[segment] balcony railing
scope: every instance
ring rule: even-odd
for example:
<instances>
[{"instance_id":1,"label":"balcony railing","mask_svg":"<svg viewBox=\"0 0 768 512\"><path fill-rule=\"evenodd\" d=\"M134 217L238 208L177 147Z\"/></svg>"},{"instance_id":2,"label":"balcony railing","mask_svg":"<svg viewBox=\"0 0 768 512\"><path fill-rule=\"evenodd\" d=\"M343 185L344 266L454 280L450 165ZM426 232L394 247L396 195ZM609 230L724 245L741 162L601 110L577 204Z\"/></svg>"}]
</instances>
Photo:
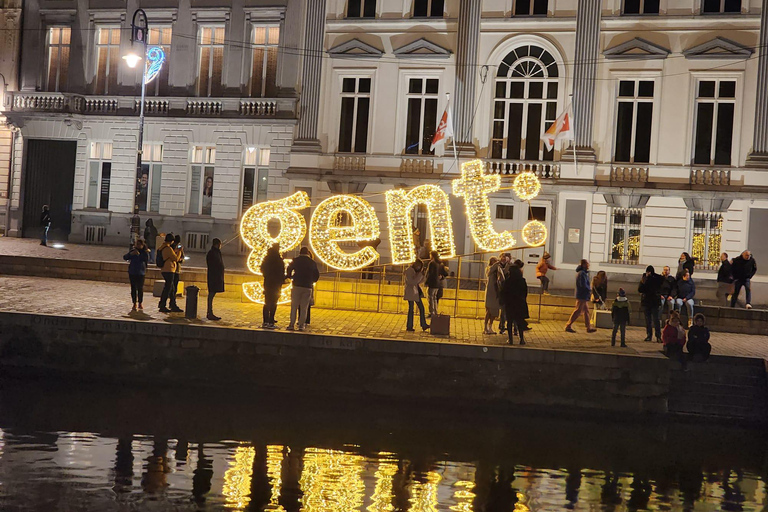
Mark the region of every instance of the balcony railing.
<instances>
[{"instance_id":1,"label":"balcony railing","mask_svg":"<svg viewBox=\"0 0 768 512\"><path fill-rule=\"evenodd\" d=\"M560 175L560 164L554 162L507 160L487 160L488 170L489 174L497 174L502 176L513 176L528 171L532 172L540 179L559 179Z\"/></svg>"},{"instance_id":2,"label":"balcony railing","mask_svg":"<svg viewBox=\"0 0 768 512\"><path fill-rule=\"evenodd\" d=\"M628 167L613 167L611 170L610 181L614 182L633 183L648 183L649 169L646 167Z\"/></svg>"},{"instance_id":3,"label":"balcony railing","mask_svg":"<svg viewBox=\"0 0 768 512\"><path fill-rule=\"evenodd\" d=\"M435 170L435 163L434 158L428 157L409 157L403 156L400 165L400 172L406 173L425 174L432 174Z\"/></svg>"},{"instance_id":4,"label":"balcony railing","mask_svg":"<svg viewBox=\"0 0 768 512\"><path fill-rule=\"evenodd\" d=\"M691 169L690 181L691 185L727 186L730 185L731 171L726 169Z\"/></svg>"},{"instance_id":5,"label":"balcony railing","mask_svg":"<svg viewBox=\"0 0 768 512\"><path fill-rule=\"evenodd\" d=\"M364 171L366 164L366 157L361 155L335 155L334 160L334 170L343 171Z\"/></svg>"},{"instance_id":6,"label":"balcony railing","mask_svg":"<svg viewBox=\"0 0 768 512\"><path fill-rule=\"evenodd\" d=\"M293 98L259 98L255 99L231 98L156 97L145 98L144 109L146 116L209 117L295 118L297 100ZM141 105L140 99L130 96L85 96L76 94L49 92L22 92L8 92L10 112L27 113L55 113L97 115L137 115Z\"/></svg>"}]
</instances>

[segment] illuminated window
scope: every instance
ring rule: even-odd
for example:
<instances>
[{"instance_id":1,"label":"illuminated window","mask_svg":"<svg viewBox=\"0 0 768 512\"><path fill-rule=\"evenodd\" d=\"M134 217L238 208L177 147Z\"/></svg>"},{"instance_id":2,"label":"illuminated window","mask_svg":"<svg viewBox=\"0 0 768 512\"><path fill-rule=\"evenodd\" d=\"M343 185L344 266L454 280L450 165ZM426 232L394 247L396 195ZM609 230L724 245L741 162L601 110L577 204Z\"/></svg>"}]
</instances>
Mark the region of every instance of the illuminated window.
<instances>
[{"instance_id":1,"label":"illuminated window","mask_svg":"<svg viewBox=\"0 0 768 512\"><path fill-rule=\"evenodd\" d=\"M642 209L613 208L611 212L612 228L611 227L612 239L612 244L610 252L610 263L635 264L639 263L640 236L641 232Z\"/></svg>"},{"instance_id":2,"label":"illuminated window","mask_svg":"<svg viewBox=\"0 0 768 512\"><path fill-rule=\"evenodd\" d=\"M137 192L136 203L141 211L159 212L161 188L162 173L163 148L162 144L144 144L142 155L142 165L141 170L137 177Z\"/></svg>"},{"instance_id":3,"label":"illuminated window","mask_svg":"<svg viewBox=\"0 0 768 512\"><path fill-rule=\"evenodd\" d=\"M250 88L250 97L273 97L277 95L276 78L277 72L278 48L280 33L280 28L276 25L253 25L252 56L252 62Z\"/></svg>"},{"instance_id":4,"label":"illuminated window","mask_svg":"<svg viewBox=\"0 0 768 512\"><path fill-rule=\"evenodd\" d=\"M88 176L86 200L86 208L92 208L109 209L109 202L111 175L112 143L104 142L91 142L89 150Z\"/></svg>"},{"instance_id":5,"label":"illuminated window","mask_svg":"<svg viewBox=\"0 0 768 512\"><path fill-rule=\"evenodd\" d=\"M220 96L222 91L222 73L224 50L225 26L200 26L198 38L199 46L198 79L198 85L197 92L198 96Z\"/></svg>"},{"instance_id":6,"label":"illuminated window","mask_svg":"<svg viewBox=\"0 0 768 512\"><path fill-rule=\"evenodd\" d=\"M557 115L558 67L552 55L540 47L533 45L518 47L508 54L499 66L495 83L495 97L493 111L492 158L518 160L550 161L554 159L554 152L548 150L539 137L555 122Z\"/></svg>"},{"instance_id":7,"label":"illuminated window","mask_svg":"<svg viewBox=\"0 0 768 512\"><path fill-rule=\"evenodd\" d=\"M58 92L66 90L67 79L70 54L71 27L50 27L48 33L48 50L46 91L51 92Z\"/></svg>"},{"instance_id":8,"label":"illuminated window","mask_svg":"<svg viewBox=\"0 0 768 512\"><path fill-rule=\"evenodd\" d=\"M547 16L548 0L513 0L513 7L512 11L514 16Z\"/></svg>"},{"instance_id":9,"label":"illuminated window","mask_svg":"<svg viewBox=\"0 0 768 512\"><path fill-rule=\"evenodd\" d=\"M194 146L192 150L189 204L188 213L211 216L214 186L214 168L216 153L215 147L209 146Z\"/></svg>"},{"instance_id":10,"label":"illuminated window","mask_svg":"<svg viewBox=\"0 0 768 512\"><path fill-rule=\"evenodd\" d=\"M703 13L707 14L712 13L741 13L741 0L704 0L703 5Z\"/></svg>"},{"instance_id":11,"label":"illuminated window","mask_svg":"<svg viewBox=\"0 0 768 512\"><path fill-rule=\"evenodd\" d=\"M158 47L162 48L166 56L166 60L163 64L157 77L148 87L147 93L158 96L167 94L170 65L172 30L171 26L158 26L152 25L149 31L148 44L151 47ZM138 67L143 69L143 65Z\"/></svg>"},{"instance_id":12,"label":"illuminated window","mask_svg":"<svg viewBox=\"0 0 768 512\"><path fill-rule=\"evenodd\" d=\"M371 97L371 78L364 78L344 77L342 81L341 114L339 136L339 152L366 153L367 147L370 103Z\"/></svg>"},{"instance_id":13,"label":"illuminated window","mask_svg":"<svg viewBox=\"0 0 768 512\"><path fill-rule=\"evenodd\" d=\"M717 269L720 264L723 219L721 213L699 212L693 212L691 216L691 256L696 259L696 268L705 269Z\"/></svg>"},{"instance_id":14,"label":"illuminated window","mask_svg":"<svg viewBox=\"0 0 768 512\"><path fill-rule=\"evenodd\" d=\"M444 17L444 0L414 0L413 17Z\"/></svg>"},{"instance_id":15,"label":"illuminated window","mask_svg":"<svg viewBox=\"0 0 768 512\"><path fill-rule=\"evenodd\" d=\"M712 80L699 80L697 88L694 151L694 163L702 165L731 165L736 88L736 82L732 80Z\"/></svg>"},{"instance_id":16,"label":"illuminated window","mask_svg":"<svg viewBox=\"0 0 768 512\"><path fill-rule=\"evenodd\" d=\"M624 0L623 14L628 15L651 14L658 14L659 12L660 0Z\"/></svg>"},{"instance_id":17,"label":"illuminated window","mask_svg":"<svg viewBox=\"0 0 768 512\"><path fill-rule=\"evenodd\" d=\"M118 65L120 61L120 26L103 26L97 28L96 35L96 49L95 94L113 94L117 92L118 78Z\"/></svg>"},{"instance_id":18,"label":"illuminated window","mask_svg":"<svg viewBox=\"0 0 768 512\"><path fill-rule=\"evenodd\" d=\"M265 201L267 197L270 150L268 149L248 148L245 153L243 171L243 184L241 206L241 212L244 212L254 204Z\"/></svg>"},{"instance_id":19,"label":"illuminated window","mask_svg":"<svg viewBox=\"0 0 768 512\"><path fill-rule=\"evenodd\" d=\"M376 14L376 0L349 0L348 4L347 15L348 18L375 18Z\"/></svg>"},{"instance_id":20,"label":"illuminated window","mask_svg":"<svg viewBox=\"0 0 768 512\"><path fill-rule=\"evenodd\" d=\"M619 85L617 111L615 161L629 163L649 163L650 157L653 107L654 80L620 80Z\"/></svg>"},{"instance_id":21,"label":"illuminated window","mask_svg":"<svg viewBox=\"0 0 768 512\"><path fill-rule=\"evenodd\" d=\"M433 137L436 130L437 118L439 80L435 78L412 78L408 80L406 131L406 141L405 154L435 154L430 149Z\"/></svg>"}]
</instances>

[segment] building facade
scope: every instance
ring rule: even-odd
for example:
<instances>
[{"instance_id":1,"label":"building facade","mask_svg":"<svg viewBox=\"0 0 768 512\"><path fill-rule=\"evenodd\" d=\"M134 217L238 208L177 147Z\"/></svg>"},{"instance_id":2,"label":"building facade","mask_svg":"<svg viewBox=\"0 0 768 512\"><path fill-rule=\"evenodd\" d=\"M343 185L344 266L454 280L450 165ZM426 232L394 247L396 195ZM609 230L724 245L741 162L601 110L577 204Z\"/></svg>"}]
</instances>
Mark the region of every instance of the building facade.
<instances>
[{"instance_id":1,"label":"building facade","mask_svg":"<svg viewBox=\"0 0 768 512\"><path fill-rule=\"evenodd\" d=\"M0 39L0 79L2 79L2 97L6 96L6 92L17 91L18 62L21 14L21 0L4 0L0 7L0 27L2 35ZM6 230L6 218L9 205L9 198L11 187L11 178L10 169L12 165L12 148L15 131L13 127L8 125L4 113L8 106L0 100L0 229L4 234Z\"/></svg>"}]
</instances>

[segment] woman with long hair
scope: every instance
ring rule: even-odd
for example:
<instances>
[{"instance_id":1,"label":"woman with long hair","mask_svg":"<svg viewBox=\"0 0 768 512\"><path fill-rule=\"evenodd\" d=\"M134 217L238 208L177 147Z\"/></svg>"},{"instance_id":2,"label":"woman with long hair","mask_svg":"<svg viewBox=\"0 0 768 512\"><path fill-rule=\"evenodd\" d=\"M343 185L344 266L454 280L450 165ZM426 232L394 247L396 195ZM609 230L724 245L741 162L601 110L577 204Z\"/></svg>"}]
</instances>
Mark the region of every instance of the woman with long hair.
<instances>
[{"instance_id":1,"label":"woman with long hair","mask_svg":"<svg viewBox=\"0 0 768 512\"><path fill-rule=\"evenodd\" d=\"M486 285L485 302L486 313L485 317L483 334L495 334L492 327L495 320L500 315L500 306L497 268L498 258L491 256L486 269L486 275L487 281Z\"/></svg>"},{"instance_id":2,"label":"woman with long hair","mask_svg":"<svg viewBox=\"0 0 768 512\"><path fill-rule=\"evenodd\" d=\"M596 306L600 305L605 307L605 302L607 299L607 291L608 281L606 272L600 269L594 277L591 284L592 301Z\"/></svg>"}]
</instances>

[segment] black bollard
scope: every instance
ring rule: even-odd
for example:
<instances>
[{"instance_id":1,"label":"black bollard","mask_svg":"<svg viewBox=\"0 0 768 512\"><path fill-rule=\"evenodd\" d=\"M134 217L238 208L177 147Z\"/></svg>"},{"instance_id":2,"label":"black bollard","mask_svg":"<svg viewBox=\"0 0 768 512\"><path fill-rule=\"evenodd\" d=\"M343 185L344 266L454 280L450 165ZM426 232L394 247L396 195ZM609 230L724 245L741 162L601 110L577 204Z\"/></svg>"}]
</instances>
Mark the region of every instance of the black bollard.
<instances>
[{"instance_id":1,"label":"black bollard","mask_svg":"<svg viewBox=\"0 0 768 512\"><path fill-rule=\"evenodd\" d=\"M188 319L197 319L197 311L199 288L195 286L187 286L186 289L186 298L185 317Z\"/></svg>"}]
</instances>

